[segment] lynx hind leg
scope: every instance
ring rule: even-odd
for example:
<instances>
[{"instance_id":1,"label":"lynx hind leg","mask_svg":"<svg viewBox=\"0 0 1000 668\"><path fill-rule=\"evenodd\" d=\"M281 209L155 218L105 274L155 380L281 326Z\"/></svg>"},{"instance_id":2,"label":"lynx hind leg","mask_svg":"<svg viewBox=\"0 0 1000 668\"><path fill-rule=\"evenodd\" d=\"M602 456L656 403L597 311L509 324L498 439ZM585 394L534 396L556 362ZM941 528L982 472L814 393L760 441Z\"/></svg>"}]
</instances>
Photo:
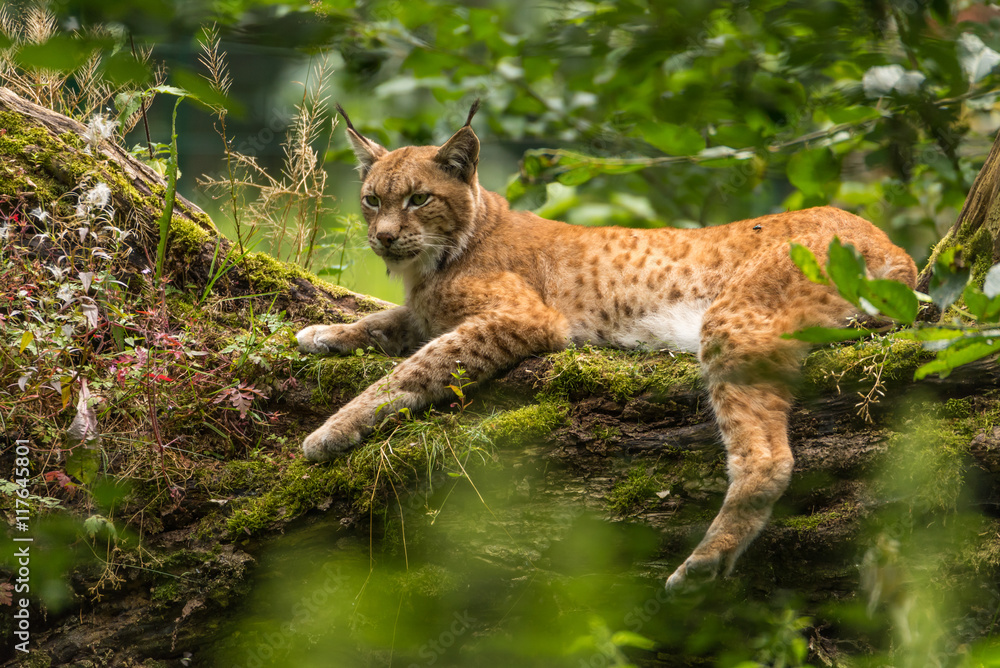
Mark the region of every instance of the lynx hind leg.
<instances>
[{"instance_id":1,"label":"lynx hind leg","mask_svg":"<svg viewBox=\"0 0 1000 668\"><path fill-rule=\"evenodd\" d=\"M719 300L704 315L700 356L709 396L727 453L729 485L722 507L699 545L666 582L667 589L715 578L720 573L728 574L740 554L768 523L773 506L789 484L794 462L786 431L792 398L789 387L808 348L799 342L780 338L782 333L811 325L833 325L849 315L851 306L822 286L811 284L789 286L798 292L794 298L776 301L783 307L769 313L759 302L747 303L747 299Z\"/></svg>"},{"instance_id":2,"label":"lynx hind leg","mask_svg":"<svg viewBox=\"0 0 1000 668\"><path fill-rule=\"evenodd\" d=\"M727 451L727 464L730 483L722 507L702 540L690 556L668 579L667 588L672 589L688 582L713 580L719 572L728 573L739 555L760 532L768 521L774 504L788 486L793 466L793 459L787 436L787 416L790 405L789 393L783 386L771 384L751 385L728 382L710 383L710 397Z\"/></svg>"}]
</instances>

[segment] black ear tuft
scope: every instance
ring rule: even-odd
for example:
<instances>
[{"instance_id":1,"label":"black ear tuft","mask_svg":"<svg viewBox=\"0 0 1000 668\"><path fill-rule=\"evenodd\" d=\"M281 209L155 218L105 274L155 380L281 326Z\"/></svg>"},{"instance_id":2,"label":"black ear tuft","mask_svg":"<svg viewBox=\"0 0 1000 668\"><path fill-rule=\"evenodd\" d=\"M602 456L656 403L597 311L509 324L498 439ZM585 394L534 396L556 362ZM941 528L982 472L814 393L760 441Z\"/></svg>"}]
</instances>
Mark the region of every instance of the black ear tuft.
<instances>
[{"instance_id":1,"label":"black ear tuft","mask_svg":"<svg viewBox=\"0 0 1000 668\"><path fill-rule=\"evenodd\" d=\"M366 178L373 164L380 158L389 152L377 143L359 134L354 127L346 113L340 105L336 103L335 107L337 111L344 119L347 125L347 134L353 150L358 160L358 169L362 179Z\"/></svg>"},{"instance_id":2,"label":"black ear tuft","mask_svg":"<svg viewBox=\"0 0 1000 668\"><path fill-rule=\"evenodd\" d=\"M472 105L465 123L438 151L435 160L446 172L471 185L475 182L478 163L480 144L478 139L471 127L471 123L474 116L480 108L480 99L476 98Z\"/></svg>"},{"instance_id":3,"label":"black ear tuft","mask_svg":"<svg viewBox=\"0 0 1000 668\"><path fill-rule=\"evenodd\" d=\"M347 114L339 103L335 103L335 108L338 114L343 118L346 123L349 130L356 131L352 123Z\"/></svg>"},{"instance_id":4,"label":"black ear tuft","mask_svg":"<svg viewBox=\"0 0 1000 668\"><path fill-rule=\"evenodd\" d=\"M464 127L469 127L475 114L476 114L480 107L480 99L476 98L472 105L466 120Z\"/></svg>"}]
</instances>

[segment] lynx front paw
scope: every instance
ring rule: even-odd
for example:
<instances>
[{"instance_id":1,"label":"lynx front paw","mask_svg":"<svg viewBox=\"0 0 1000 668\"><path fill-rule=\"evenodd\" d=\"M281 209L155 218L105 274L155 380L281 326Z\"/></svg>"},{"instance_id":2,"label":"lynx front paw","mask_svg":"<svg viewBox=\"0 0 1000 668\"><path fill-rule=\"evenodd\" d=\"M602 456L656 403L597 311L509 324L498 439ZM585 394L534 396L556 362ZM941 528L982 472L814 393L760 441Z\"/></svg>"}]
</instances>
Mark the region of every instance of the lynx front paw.
<instances>
[{"instance_id":1,"label":"lynx front paw","mask_svg":"<svg viewBox=\"0 0 1000 668\"><path fill-rule=\"evenodd\" d=\"M719 573L721 561L721 555L702 555L692 554L674 572L667 580L665 586L668 592L682 592L697 588L714 580Z\"/></svg>"},{"instance_id":2,"label":"lynx front paw","mask_svg":"<svg viewBox=\"0 0 1000 668\"><path fill-rule=\"evenodd\" d=\"M351 349L345 325L312 325L303 329L295 335L301 352L310 353L317 353L344 352Z\"/></svg>"},{"instance_id":3,"label":"lynx front paw","mask_svg":"<svg viewBox=\"0 0 1000 668\"><path fill-rule=\"evenodd\" d=\"M341 430L324 425L307 436L302 445L304 456L308 459L314 461L324 461L332 458L338 453L348 449L361 441L363 435L357 430Z\"/></svg>"}]
</instances>

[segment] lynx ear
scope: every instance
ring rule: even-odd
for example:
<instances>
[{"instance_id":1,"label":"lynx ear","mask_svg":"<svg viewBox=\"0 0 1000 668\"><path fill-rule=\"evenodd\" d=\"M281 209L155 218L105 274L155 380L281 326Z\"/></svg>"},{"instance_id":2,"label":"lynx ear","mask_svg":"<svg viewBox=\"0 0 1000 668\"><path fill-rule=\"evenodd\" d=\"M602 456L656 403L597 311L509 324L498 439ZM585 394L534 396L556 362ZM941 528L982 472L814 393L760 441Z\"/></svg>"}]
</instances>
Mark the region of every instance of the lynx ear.
<instances>
[{"instance_id":1,"label":"lynx ear","mask_svg":"<svg viewBox=\"0 0 1000 668\"><path fill-rule=\"evenodd\" d=\"M365 179L376 161L388 153L387 149L359 134L355 129L346 113L338 103L335 108L344 119L347 125L347 134L358 161L358 170L362 179Z\"/></svg>"},{"instance_id":2,"label":"lynx ear","mask_svg":"<svg viewBox=\"0 0 1000 668\"><path fill-rule=\"evenodd\" d=\"M471 127L472 118L479 109L480 102L477 98L471 108L465 125L448 140L439 150L435 157L435 161L448 173L469 184L474 184L478 162L480 144L478 139Z\"/></svg>"}]
</instances>

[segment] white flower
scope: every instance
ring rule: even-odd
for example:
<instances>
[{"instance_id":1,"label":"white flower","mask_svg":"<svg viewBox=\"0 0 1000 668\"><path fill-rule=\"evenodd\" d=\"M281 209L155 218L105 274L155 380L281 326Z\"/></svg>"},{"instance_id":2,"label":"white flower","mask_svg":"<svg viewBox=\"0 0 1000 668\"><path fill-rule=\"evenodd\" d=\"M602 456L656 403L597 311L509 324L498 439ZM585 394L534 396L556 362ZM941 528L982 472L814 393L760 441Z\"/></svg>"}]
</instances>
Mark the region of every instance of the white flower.
<instances>
[{"instance_id":1,"label":"white flower","mask_svg":"<svg viewBox=\"0 0 1000 668\"><path fill-rule=\"evenodd\" d=\"M116 128L119 123L106 118L101 114L95 114L91 119L87 126L87 130L83 133L83 138L87 145L86 153L90 153L92 149L96 149L102 140L106 140L112 137Z\"/></svg>"},{"instance_id":2,"label":"white flower","mask_svg":"<svg viewBox=\"0 0 1000 668\"><path fill-rule=\"evenodd\" d=\"M961 66L971 84L977 82L986 77L1000 62L1000 53L986 46L979 37L971 33L963 33L957 41L956 46Z\"/></svg>"},{"instance_id":3,"label":"white flower","mask_svg":"<svg viewBox=\"0 0 1000 668\"><path fill-rule=\"evenodd\" d=\"M30 214L35 217L38 221L43 222L48 218L49 214L45 211L40 208L41 207L37 207L29 212Z\"/></svg>"},{"instance_id":4,"label":"white flower","mask_svg":"<svg viewBox=\"0 0 1000 668\"><path fill-rule=\"evenodd\" d=\"M904 95L914 94L919 89L926 77L922 73L915 71L908 71L898 64L884 66L875 66L866 71L862 81L862 86L867 97L872 98L882 97L894 91Z\"/></svg>"},{"instance_id":5,"label":"white flower","mask_svg":"<svg viewBox=\"0 0 1000 668\"><path fill-rule=\"evenodd\" d=\"M63 284L59 289L57 293L57 298L63 301L65 304L70 302L74 297L74 288L67 284Z\"/></svg>"},{"instance_id":6,"label":"white flower","mask_svg":"<svg viewBox=\"0 0 1000 668\"><path fill-rule=\"evenodd\" d=\"M111 190L105 183L101 182L85 194L83 200L85 204L91 207L97 207L102 208L108 205L111 195Z\"/></svg>"}]
</instances>

